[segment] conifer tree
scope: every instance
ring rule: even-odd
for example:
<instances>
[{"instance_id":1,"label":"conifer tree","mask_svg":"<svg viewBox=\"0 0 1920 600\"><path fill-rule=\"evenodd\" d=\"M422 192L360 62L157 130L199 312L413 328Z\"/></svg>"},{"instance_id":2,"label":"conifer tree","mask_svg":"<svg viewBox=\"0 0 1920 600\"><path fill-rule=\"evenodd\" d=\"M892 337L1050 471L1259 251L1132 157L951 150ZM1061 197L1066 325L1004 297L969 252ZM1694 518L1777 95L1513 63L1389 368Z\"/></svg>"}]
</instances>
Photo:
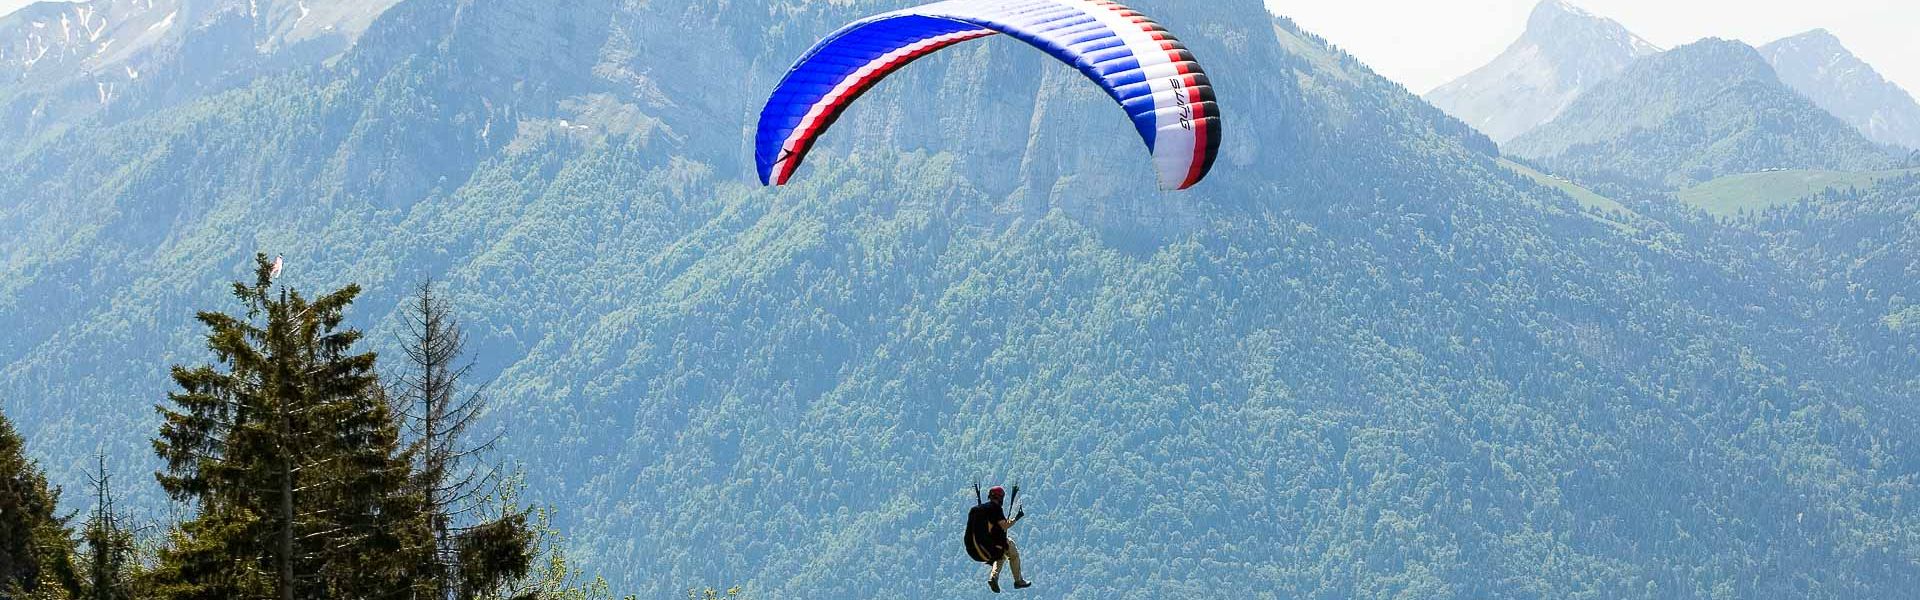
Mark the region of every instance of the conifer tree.
<instances>
[{"instance_id":1,"label":"conifer tree","mask_svg":"<svg viewBox=\"0 0 1920 600\"><path fill-rule=\"evenodd\" d=\"M343 325L345 312L360 291L353 285L310 301L297 291L273 285L278 267L263 254L256 257L255 281L234 283L233 293L246 311L240 315L204 311L197 318L208 327L207 344L218 364L174 368L173 377L179 388L159 410L165 420L154 448L167 464L158 481L171 498L196 507L194 517L176 528L162 552L154 581L157 595L182 598L273 597L282 599L395 597L418 575L408 551L429 545L419 497L410 490L411 471L399 444L398 428L374 373L375 354L353 350L362 334Z\"/></svg>"},{"instance_id":2,"label":"conifer tree","mask_svg":"<svg viewBox=\"0 0 1920 600\"><path fill-rule=\"evenodd\" d=\"M26 456L24 442L4 415L0 415L0 598L70 598L79 586L72 559L73 547L67 518L58 514L59 490L50 486L38 466Z\"/></svg>"}]
</instances>

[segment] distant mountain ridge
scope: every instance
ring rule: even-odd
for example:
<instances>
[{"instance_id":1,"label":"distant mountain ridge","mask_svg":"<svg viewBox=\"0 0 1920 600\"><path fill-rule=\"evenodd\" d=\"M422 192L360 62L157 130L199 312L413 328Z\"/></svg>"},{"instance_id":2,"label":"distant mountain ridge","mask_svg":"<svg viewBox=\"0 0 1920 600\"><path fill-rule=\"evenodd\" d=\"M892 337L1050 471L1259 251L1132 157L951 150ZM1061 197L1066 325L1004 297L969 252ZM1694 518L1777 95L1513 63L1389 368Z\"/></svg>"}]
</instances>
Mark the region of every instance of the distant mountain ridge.
<instances>
[{"instance_id":1,"label":"distant mountain ridge","mask_svg":"<svg viewBox=\"0 0 1920 600\"><path fill-rule=\"evenodd\" d=\"M1920 149L1920 106L1909 91L1890 81L1846 48L1841 40L1825 29L1817 29L1803 34L1779 40L1759 49L1785 83L1808 97L1816 104L1857 128L1869 138L1879 143L1904 147L1910 150Z\"/></svg>"},{"instance_id":2,"label":"distant mountain ridge","mask_svg":"<svg viewBox=\"0 0 1920 600\"><path fill-rule=\"evenodd\" d=\"M397 0L92 0L84 2L39 2L0 17L0 131L29 136L113 109L121 118L244 83L266 71L318 64L341 54L379 16Z\"/></svg>"},{"instance_id":3,"label":"distant mountain ridge","mask_svg":"<svg viewBox=\"0 0 1920 600\"><path fill-rule=\"evenodd\" d=\"M1505 150L1566 173L1623 178L1668 189L1705 181L1721 175L1777 169L1878 170L1899 165L1891 149L1880 146L1784 84L1757 50L1738 41L1708 39L1641 60L1615 78L1581 95L1560 117L1513 141Z\"/></svg>"},{"instance_id":4,"label":"distant mountain ridge","mask_svg":"<svg viewBox=\"0 0 1920 600\"><path fill-rule=\"evenodd\" d=\"M1659 48L1636 35L1617 22L1593 14L1562 0L1544 0L1533 10L1524 35L1489 64L1428 93L1425 99L1503 144L1555 118L1583 92L1623 71L1634 60L1660 52Z\"/></svg>"}]
</instances>

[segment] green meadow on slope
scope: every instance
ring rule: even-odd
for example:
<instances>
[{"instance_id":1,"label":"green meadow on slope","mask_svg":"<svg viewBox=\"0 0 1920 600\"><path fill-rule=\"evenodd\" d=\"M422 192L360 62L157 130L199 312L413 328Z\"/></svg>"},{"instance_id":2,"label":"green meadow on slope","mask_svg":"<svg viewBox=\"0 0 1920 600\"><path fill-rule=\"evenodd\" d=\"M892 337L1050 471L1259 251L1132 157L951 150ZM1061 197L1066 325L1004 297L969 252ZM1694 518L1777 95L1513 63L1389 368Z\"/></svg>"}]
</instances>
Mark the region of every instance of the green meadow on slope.
<instances>
[{"instance_id":1,"label":"green meadow on slope","mask_svg":"<svg viewBox=\"0 0 1920 600\"><path fill-rule=\"evenodd\" d=\"M1851 172L1808 170L1783 170L1726 176L1679 191L1676 195L1680 201L1719 217L1729 217L1758 212L1805 198L1812 197L1833 188L1867 188L1880 181L1919 171L1915 170L1899 170L1868 172Z\"/></svg>"},{"instance_id":2,"label":"green meadow on slope","mask_svg":"<svg viewBox=\"0 0 1920 600\"><path fill-rule=\"evenodd\" d=\"M1502 158L1500 164L1519 173L1540 184L1561 191L1586 207L1606 212L1632 212L1626 206L1562 177L1547 174L1513 160Z\"/></svg>"}]
</instances>

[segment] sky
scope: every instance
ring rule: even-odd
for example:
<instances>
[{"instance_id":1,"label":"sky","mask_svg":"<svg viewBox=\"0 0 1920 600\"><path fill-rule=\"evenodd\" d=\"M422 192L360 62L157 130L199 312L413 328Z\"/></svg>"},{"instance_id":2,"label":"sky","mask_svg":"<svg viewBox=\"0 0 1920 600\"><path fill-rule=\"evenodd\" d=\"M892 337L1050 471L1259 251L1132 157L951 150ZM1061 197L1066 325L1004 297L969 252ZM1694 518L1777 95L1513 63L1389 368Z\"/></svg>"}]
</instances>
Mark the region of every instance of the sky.
<instances>
[{"instance_id":1,"label":"sky","mask_svg":"<svg viewBox=\"0 0 1920 600\"><path fill-rule=\"evenodd\" d=\"M1266 0L1272 11L1288 17L1360 58L1380 73L1422 94L1490 61L1519 36L1536 0ZM1910 92L1920 92L1920 0L1571 0L1575 4L1601 16L1614 19L1660 47L1669 48L1707 37L1736 38L1756 46L1816 28L1826 28L1838 36L1854 53ZM0 16L11 12L33 0L0 0Z\"/></svg>"},{"instance_id":2,"label":"sky","mask_svg":"<svg viewBox=\"0 0 1920 600\"><path fill-rule=\"evenodd\" d=\"M1363 60L1376 71L1422 94L1489 62L1521 34L1536 0L1266 0L1270 8ZM1572 4L1617 21L1654 44L1668 49L1707 37L1735 38L1756 46L1816 28L1826 28L1840 38L1849 49L1889 79L1920 96L1920 0L1571 0Z\"/></svg>"}]
</instances>

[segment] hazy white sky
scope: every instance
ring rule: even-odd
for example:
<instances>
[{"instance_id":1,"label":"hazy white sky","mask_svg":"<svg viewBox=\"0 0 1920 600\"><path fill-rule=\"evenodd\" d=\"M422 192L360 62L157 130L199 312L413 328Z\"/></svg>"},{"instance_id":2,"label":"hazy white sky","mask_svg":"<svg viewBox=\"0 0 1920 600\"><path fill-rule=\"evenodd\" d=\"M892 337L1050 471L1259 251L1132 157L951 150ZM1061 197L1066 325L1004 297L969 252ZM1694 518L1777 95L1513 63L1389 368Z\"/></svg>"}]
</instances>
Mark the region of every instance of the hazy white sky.
<instances>
[{"instance_id":1,"label":"hazy white sky","mask_svg":"<svg viewBox=\"0 0 1920 600\"><path fill-rule=\"evenodd\" d=\"M1536 0L1266 0L1271 8L1356 55L1379 72L1423 93L1489 61L1519 36ZM1920 0L1571 0L1592 12L1619 21L1655 44L1668 48L1711 36L1739 39L1757 45L1822 26L1834 32L1858 55L1911 92L1920 93ZM32 0L0 0L0 15L9 13Z\"/></svg>"},{"instance_id":2,"label":"hazy white sky","mask_svg":"<svg viewBox=\"0 0 1920 600\"><path fill-rule=\"evenodd\" d=\"M1274 12L1290 18L1356 56L1381 73L1422 94L1489 61L1520 35L1536 0L1266 0ZM1835 34L1857 55L1910 92L1920 93L1920 0L1570 0L1573 4L1617 21L1657 45L1667 49L1706 37L1739 39L1756 46L1822 26Z\"/></svg>"}]
</instances>

